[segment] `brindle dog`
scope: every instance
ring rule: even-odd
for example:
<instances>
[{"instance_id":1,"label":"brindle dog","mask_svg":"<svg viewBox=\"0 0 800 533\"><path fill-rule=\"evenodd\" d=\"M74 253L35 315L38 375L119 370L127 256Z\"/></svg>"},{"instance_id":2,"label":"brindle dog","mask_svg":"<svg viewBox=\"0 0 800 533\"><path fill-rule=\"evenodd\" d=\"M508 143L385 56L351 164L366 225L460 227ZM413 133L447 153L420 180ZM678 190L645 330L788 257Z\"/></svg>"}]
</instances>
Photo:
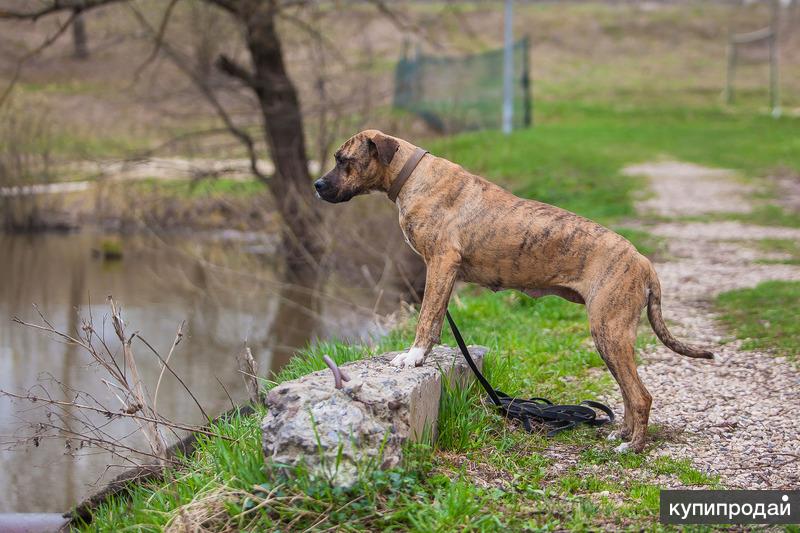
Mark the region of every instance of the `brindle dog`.
<instances>
[{"instance_id":1,"label":"brindle dog","mask_svg":"<svg viewBox=\"0 0 800 533\"><path fill-rule=\"evenodd\" d=\"M625 407L624 423L616 435L631 442L621 444L618 450L643 450L652 398L638 376L634 358L634 347L641 310L646 306L650 324L660 340L673 351L692 358L714 358L712 353L676 340L667 329L661 315L661 286L652 264L629 241L605 227L563 209L532 200L524 200L449 161L428 154L420 160L397 195L400 225L409 245L425 260L428 274L413 347L391 361L398 366L421 365L434 344L438 343L448 301L456 279L477 283L494 290L515 289L534 297L555 295L586 306L595 345L621 389ZM417 149L414 145L372 129L354 135L335 153L336 167L314 183L318 196L335 204L372 191L389 192L402 167Z\"/></svg>"}]
</instances>

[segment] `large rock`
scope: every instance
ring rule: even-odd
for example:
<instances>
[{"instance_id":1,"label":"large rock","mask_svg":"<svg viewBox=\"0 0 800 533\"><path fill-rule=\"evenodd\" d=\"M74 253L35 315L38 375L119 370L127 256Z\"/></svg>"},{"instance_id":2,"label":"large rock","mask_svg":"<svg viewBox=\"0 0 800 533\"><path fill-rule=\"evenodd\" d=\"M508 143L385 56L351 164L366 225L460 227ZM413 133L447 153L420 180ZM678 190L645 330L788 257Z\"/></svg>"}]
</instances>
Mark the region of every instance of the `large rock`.
<instances>
[{"instance_id":1,"label":"large rock","mask_svg":"<svg viewBox=\"0 0 800 533\"><path fill-rule=\"evenodd\" d=\"M351 486L357 478L358 471L371 466L390 468L398 464L402 457L402 445L407 440L419 441L426 437L435 437L444 374L452 382L459 381L465 384L473 375L457 348L435 347L422 367L399 370L389 363L398 352L388 353L342 366L351 379L341 390L335 389L332 373L328 370L320 371L280 385L272 389L267 396L268 414L262 422L263 448L266 461L291 467L304 463L312 475L324 478L339 486ZM480 368L486 348L476 346L469 349Z\"/></svg>"}]
</instances>

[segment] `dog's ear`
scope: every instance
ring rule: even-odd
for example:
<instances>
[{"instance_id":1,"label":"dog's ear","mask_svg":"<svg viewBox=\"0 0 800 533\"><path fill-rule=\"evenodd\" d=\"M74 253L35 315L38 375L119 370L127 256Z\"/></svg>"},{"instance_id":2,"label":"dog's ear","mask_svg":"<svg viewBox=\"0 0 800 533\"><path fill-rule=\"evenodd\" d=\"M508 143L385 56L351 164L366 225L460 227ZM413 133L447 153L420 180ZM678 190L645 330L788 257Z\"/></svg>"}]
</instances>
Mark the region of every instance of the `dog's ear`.
<instances>
[{"instance_id":1,"label":"dog's ear","mask_svg":"<svg viewBox=\"0 0 800 533\"><path fill-rule=\"evenodd\" d=\"M371 156L377 158L380 163L387 166L391 163L395 153L399 148L399 143L393 138L379 133L369 138L368 143Z\"/></svg>"}]
</instances>

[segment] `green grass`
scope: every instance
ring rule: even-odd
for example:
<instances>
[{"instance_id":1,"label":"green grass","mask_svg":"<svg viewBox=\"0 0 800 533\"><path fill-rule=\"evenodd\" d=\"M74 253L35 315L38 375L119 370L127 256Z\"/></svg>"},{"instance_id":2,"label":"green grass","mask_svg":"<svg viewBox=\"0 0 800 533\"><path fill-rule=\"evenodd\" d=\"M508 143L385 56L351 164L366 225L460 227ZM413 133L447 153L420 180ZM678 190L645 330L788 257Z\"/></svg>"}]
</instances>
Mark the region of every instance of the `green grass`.
<instances>
[{"instance_id":1,"label":"green grass","mask_svg":"<svg viewBox=\"0 0 800 533\"><path fill-rule=\"evenodd\" d=\"M723 212L677 217L676 221L687 222L707 222L731 220L749 224L767 226L780 226L796 228L800 228L800 213L792 211L771 202L773 196L766 192L754 195L754 206L751 212L744 213L736 212ZM770 184L764 184L767 188Z\"/></svg>"},{"instance_id":2,"label":"green grass","mask_svg":"<svg viewBox=\"0 0 800 533\"><path fill-rule=\"evenodd\" d=\"M764 240L753 241L752 245L757 249L764 252L774 254L780 254L786 256L784 259L761 259L756 261L763 264L785 264L800 265L800 244L796 240L786 239L762 239Z\"/></svg>"},{"instance_id":3,"label":"green grass","mask_svg":"<svg viewBox=\"0 0 800 533\"><path fill-rule=\"evenodd\" d=\"M800 228L800 213L787 210L780 206L772 204L768 204L759 206L749 213L743 213L731 214L728 218L752 224L771 226L785 226L789 227Z\"/></svg>"},{"instance_id":4,"label":"green grass","mask_svg":"<svg viewBox=\"0 0 800 533\"><path fill-rule=\"evenodd\" d=\"M247 196L262 193L265 189L265 185L261 182L253 179L243 180L238 180L227 178L192 180L159 179L152 178L126 183L124 187L144 192L155 193L164 197L174 197L188 199L228 196Z\"/></svg>"},{"instance_id":5,"label":"green grass","mask_svg":"<svg viewBox=\"0 0 800 533\"><path fill-rule=\"evenodd\" d=\"M131 133L119 133L100 136L96 135L92 132L76 128L68 130L64 128L54 127L53 131L48 140L47 148L51 154L59 157L64 160L105 159L127 158L134 154L146 152L150 146L151 139ZM69 172L66 178L70 179L73 173Z\"/></svg>"},{"instance_id":6,"label":"green grass","mask_svg":"<svg viewBox=\"0 0 800 533\"><path fill-rule=\"evenodd\" d=\"M214 524L247 529L302 529L315 524L322 529L348 523L345 530L386 529L425 531L471 530L484 531L545 527L572 528L598 523L616 523L615 514L624 510L627 522L640 524L652 519L652 488L643 487L635 479L650 471L644 456L614 453L595 428L584 428L551 439L519 430L503 421L483 399L482 391L475 385L446 387L442 400L438 439L433 446L413 445L406 450L406 463L390 471L366 471L357 485L349 490L333 489L298 469L293 480L282 477L278 470L264 469L260 446L259 417L235 417L215 428L235 441L202 437L197 453L186 459L187 467L169 472L165 480L132 487L130 498L115 498L101 506L87 530L104 531L135 530L156 531L183 514L206 513L222 509ZM499 388L511 394L523 396L543 395L565 403L595 397L612 383L606 371L588 371L603 365L591 344L584 308L553 297L534 300L512 292L496 293L467 290L450 307L469 343L485 344L491 351L484 364L487 377ZM327 342L304 349L271 383L278 382L324 368L323 353L342 363L380 352L407 347L413 338L414 320L386 336L371 348ZM545 452L554 444L579 449L580 468L601 464L603 472L587 476L579 469L561 479L548 478L547 470L552 461ZM683 484L692 471L690 464L659 464L659 473L672 475ZM624 495L625 505L596 503L597 495L605 491ZM451 335L444 334L443 342L454 345ZM466 462L475 465L474 471L465 469Z\"/></svg>"},{"instance_id":7,"label":"green grass","mask_svg":"<svg viewBox=\"0 0 800 533\"><path fill-rule=\"evenodd\" d=\"M716 303L721 313L721 320L737 338L744 339L743 348L748 349L766 349L773 350L778 354L797 360L797 355L800 351L800 322L797 318L800 314L800 282L784 281L768 281L760 284L754 288L731 291L718 296Z\"/></svg>"}]
</instances>

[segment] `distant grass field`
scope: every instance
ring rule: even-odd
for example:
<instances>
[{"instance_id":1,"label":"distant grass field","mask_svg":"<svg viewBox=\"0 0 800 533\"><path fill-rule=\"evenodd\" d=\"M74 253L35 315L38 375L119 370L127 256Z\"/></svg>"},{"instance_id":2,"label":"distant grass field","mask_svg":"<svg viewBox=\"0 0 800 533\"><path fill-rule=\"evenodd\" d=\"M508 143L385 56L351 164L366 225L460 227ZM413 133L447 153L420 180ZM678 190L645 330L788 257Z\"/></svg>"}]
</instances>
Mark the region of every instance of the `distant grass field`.
<instances>
[{"instance_id":1,"label":"distant grass field","mask_svg":"<svg viewBox=\"0 0 800 533\"><path fill-rule=\"evenodd\" d=\"M720 105L725 76L725 50L728 34L766 26L770 16L769 2L620 3L620 2L521 3L515 7L516 36L531 38L530 60L536 121L545 126L553 117L552 108L572 106L574 102L620 110L677 108L696 111L700 120L705 110ZM91 40L110 34L117 37L96 50L88 61L71 61L71 40L59 38L40 61L28 62L16 91L20 97L35 98L28 106L45 109L56 136L52 152L65 157L116 157L126 150L140 150L195 131L224 127L179 69L166 61L137 74L137 69L153 52L124 6L110 6L102 16L87 14ZM332 102L341 101L348 107L337 120L368 125L411 136L420 130L403 129L385 109L390 105L394 66L408 36L372 5L355 3L342 10L338 3L321 2L309 13L299 13L332 45L325 72ZM405 23L425 29L418 42L425 54L458 55L496 50L502 43L503 6L495 2L453 2L406 3L401 11ZM326 106L318 106L317 65L308 59L315 42L289 24L281 27L287 63L308 117L309 146L316 146L317 114ZM768 77L763 46L755 46L743 51L745 59L737 71L737 103L721 110L729 115L766 113ZM44 20L35 25L0 23L9 53L0 58L0 87L9 75L16 56L53 30ZM800 104L800 57L787 52L797 48L798 32L788 31L782 33L781 82L783 107L790 116ZM198 7L178 5L170 18L169 39L189 54L197 37ZM164 148L164 153L182 156L215 153L241 157L241 147L224 135L212 143L189 140ZM241 51L239 31L220 13L210 10L216 29L213 42L220 50ZM261 148L258 113L231 105L237 123L250 128ZM785 27L796 27L800 10L785 10ZM148 11L156 16L160 2L146 1ZM341 35L357 35L360 39L341 39ZM717 142L709 137L701 145Z\"/></svg>"},{"instance_id":2,"label":"distant grass field","mask_svg":"<svg viewBox=\"0 0 800 533\"><path fill-rule=\"evenodd\" d=\"M627 238L645 255L653 256L663 252L663 242L641 229L625 228L625 221L635 216L633 201L646 190L646 179L621 174L625 165L657 159L674 159L735 170L759 191L753 199L756 207L751 213L721 213L694 218L699 220L726 219L761 225L800 227L800 214L787 210L774 202L778 192L767 176L779 170L800 173L800 118L785 117L779 120L752 113L732 113L722 108L690 109L667 107L644 109L572 103L542 104L539 112L542 117L537 126L502 138L495 132L477 132L434 141L427 148L503 185L519 195L560 206L609 226Z\"/></svg>"},{"instance_id":3,"label":"distant grass field","mask_svg":"<svg viewBox=\"0 0 800 533\"><path fill-rule=\"evenodd\" d=\"M210 178L198 180L154 179L134 180L120 186L127 191L157 192L165 197L171 197L187 199L215 197L236 197L253 195L264 192L266 187L263 183L254 179L240 180L225 178Z\"/></svg>"}]
</instances>

